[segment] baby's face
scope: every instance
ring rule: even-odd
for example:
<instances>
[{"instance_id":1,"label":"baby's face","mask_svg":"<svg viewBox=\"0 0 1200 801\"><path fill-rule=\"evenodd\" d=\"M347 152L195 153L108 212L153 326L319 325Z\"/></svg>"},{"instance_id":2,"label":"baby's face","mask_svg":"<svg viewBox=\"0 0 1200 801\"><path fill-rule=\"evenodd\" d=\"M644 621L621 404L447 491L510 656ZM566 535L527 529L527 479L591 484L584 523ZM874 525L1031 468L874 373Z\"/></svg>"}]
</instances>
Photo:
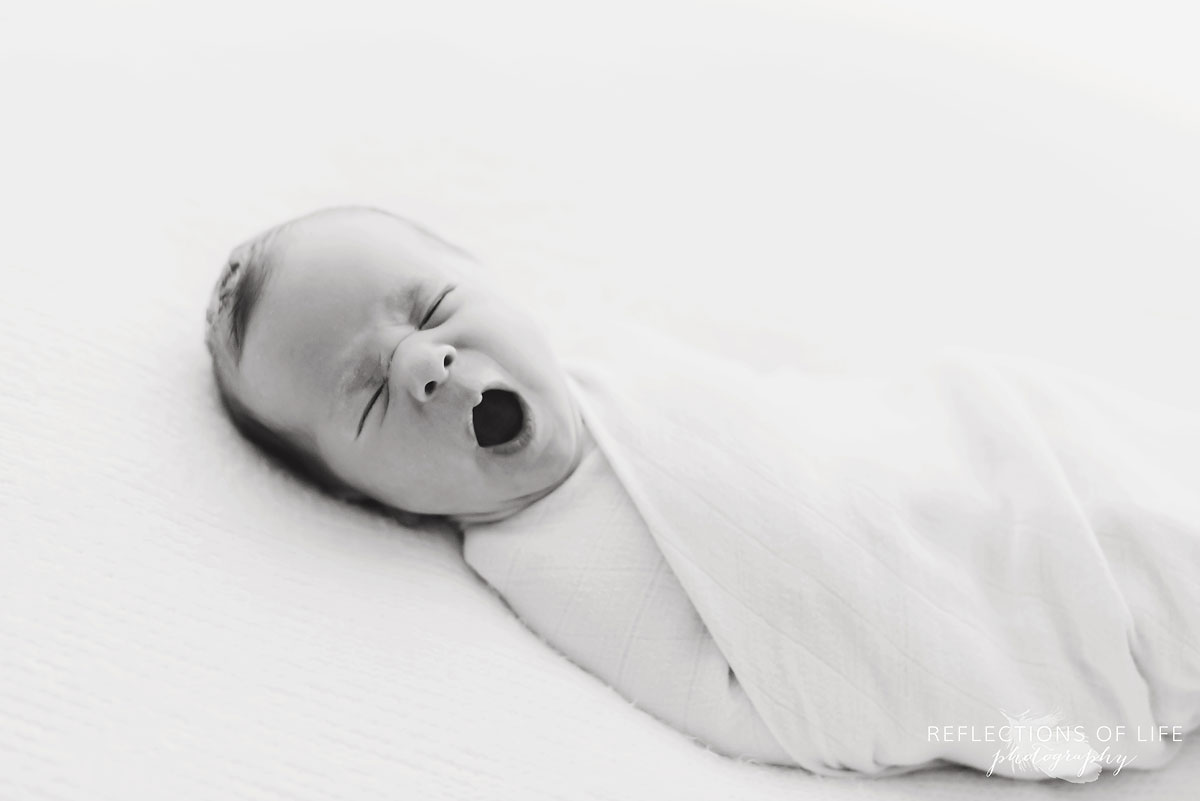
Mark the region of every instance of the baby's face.
<instances>
[{"instance_id":1,"label":"baby's face","mask_svg":"<svg viewBox=\"0 0 1200 801\"><path fill-rule=\"evenodd\" d=\"M241 398L270 425L306 433L330 468L352 487L381 502L414 512L486 520L513 513L558 485L577 465L582 445L582 422L560 366L540 331L525 314L492 289L480 266L430 241L398 219L366 210L303 219L277 242L273 266L246 332L239 376Z\"/></svg>"}]
</instances>

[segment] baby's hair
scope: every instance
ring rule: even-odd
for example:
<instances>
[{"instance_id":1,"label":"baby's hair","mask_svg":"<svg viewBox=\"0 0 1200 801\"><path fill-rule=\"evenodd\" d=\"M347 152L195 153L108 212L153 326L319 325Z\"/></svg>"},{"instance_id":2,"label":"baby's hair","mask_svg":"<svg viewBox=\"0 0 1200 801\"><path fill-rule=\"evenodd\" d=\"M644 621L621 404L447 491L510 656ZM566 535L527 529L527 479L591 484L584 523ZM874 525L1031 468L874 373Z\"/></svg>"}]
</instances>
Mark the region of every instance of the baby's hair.
<instances>
[{"instance_id":1,"label":"baby's hair","mask_svg":"<svg viewBox=\"0 0 1200 801\"><path fill-rule=\"evenodd\" d=\"M437 516L415 513L382 504L351 487L335 473L319 455L315 446L303 432L282 430L261 420L238 395L234 388L236 373L243 354L247 327L273 270L277 267L278 242L291 227L318 215L359 212L384 214L406 224L423 236L473 261L473 256L413 222L380 209L364 206L338 206L319 210L272 227L233 249L214 288L206 314L206 344L212 360L213 372L222 405L239 433L278 463L334 497L385 511L407 526L422 526Z\"/></svg>"}]
</instances>

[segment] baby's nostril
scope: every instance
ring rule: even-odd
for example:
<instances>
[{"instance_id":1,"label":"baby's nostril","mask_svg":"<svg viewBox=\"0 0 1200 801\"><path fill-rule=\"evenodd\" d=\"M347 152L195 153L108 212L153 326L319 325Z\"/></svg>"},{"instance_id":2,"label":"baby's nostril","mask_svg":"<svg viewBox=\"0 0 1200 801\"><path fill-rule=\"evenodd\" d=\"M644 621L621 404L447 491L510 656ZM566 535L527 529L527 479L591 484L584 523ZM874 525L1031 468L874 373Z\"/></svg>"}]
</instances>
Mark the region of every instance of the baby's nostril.
<instances>
[{"instance_id":1,"label":"baby's nostril","mask_svg":"<svg viewBox=\"0 0 1200 801\"><path fill-rule=\"evenodd\" d=\"M453 360L453 354L448 354L444 357L443 364L444 367L448 367L452 364Z\"/></svg>"},{"instance_id":2,"label":"baby's nostril","mask_svg":"<svg viewBox=\"0 0 1200 801\"><path fill-rule=\"evenodd\" d=\"M432 394L436 388L436 382L432 381L427 382L424 388L425 393L427 396Z\"/></svg>"}]
</instances>

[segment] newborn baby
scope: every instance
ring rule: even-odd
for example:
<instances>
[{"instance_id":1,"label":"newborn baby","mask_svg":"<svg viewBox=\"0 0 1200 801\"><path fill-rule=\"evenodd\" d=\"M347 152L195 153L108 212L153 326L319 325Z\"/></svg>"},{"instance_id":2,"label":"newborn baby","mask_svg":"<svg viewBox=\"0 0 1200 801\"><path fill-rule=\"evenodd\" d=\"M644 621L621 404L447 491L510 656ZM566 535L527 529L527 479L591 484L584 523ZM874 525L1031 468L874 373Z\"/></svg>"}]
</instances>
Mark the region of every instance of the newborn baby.
<instances>
[{"instance_id":1,"label":"newborn baby","mask_svg":"<svg viewBox=\"0 0 1200 801\"><path fill-rule=\"evenodd\" d=\"M571 659L662 720L730 755L792 765L755 711L587 429L564 370L538 327L474 258L413 223L376 209L348 207L322 210L271 229L234 249L222 273L208 311L207 341L222 401L237 427L251 440L337 497L379 504L409 520L432 516L449 519L464 531L464 556L506 599L526 624ZM611 561L600 585L571 575L540 594L519 591L523 569L536 573L600 546Z\"/></svg>"},{"instance_id":2,"label":"newborn baby","mask_svg":"<svg viewBox=\"0 0 1200 801\"><path fill-rule=\"evenodd\" d=\"M224 404L244 434L340 497L453 521L464 530L464 557L536 633L641 707L724 753L831 774L891 775L949 762L1028 779L1094 780L1104 767L1156 768L1167 763L1200 719L1200 424L1197 409L1170 408L1040 363L959 351L873 373L820 374L783 364L769 374L616 319L578 343L566 370L536 327L478 262L419 227L376 209L339 208L308 215L262 234L233 251L210 305L208 342ZM1052 732L1048 743L1020 733L1024 729Z\"/></svg>"}]
</instances>

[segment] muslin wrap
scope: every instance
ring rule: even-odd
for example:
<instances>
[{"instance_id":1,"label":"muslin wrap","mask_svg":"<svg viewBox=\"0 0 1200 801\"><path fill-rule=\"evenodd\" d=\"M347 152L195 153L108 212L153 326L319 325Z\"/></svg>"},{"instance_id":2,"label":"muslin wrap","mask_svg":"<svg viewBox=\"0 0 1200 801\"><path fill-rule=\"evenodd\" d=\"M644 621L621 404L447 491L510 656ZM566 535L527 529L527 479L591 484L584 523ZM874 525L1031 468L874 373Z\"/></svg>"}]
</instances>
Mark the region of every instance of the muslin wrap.
<instances>
[{"instance_id":1,"label":"muslin wrap","mask_svg":"<svg viewBox=\"0 0 1200 801\"><path fill-rule=\"evenodd\" d=\"M767 374L632 324L618 324L577 345L565 363L585 420L697 611L771 733L796 763L817 773L895 774L946 761L1019 778L1089 780L1101 769L1151 769L1167 762L1200 719L1200 410L1169 407L1049 365L957 349L875 372L811 372L783 365Z\"/></svg>"}]
</instances>

